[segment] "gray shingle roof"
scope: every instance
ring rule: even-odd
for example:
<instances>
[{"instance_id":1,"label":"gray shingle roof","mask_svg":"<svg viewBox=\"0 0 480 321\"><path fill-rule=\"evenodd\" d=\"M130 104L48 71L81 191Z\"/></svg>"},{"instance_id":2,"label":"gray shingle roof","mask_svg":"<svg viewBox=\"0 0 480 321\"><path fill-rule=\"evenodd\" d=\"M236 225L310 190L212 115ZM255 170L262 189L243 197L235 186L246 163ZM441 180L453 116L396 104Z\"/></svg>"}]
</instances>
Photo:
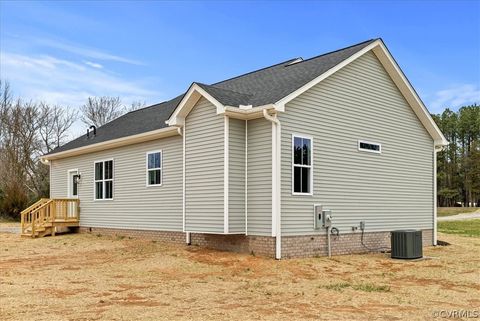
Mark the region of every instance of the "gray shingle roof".
<instances>
[{"instance_id":1,"label":"gray shingle roof","mask_svg":"<svg viewBox=\"0 0 480 321\"><path fill-rule=\"evenodd\" d=\"M345 48L298 62L294 63L298 58L290 60L268 67L210 85L196 83L221 103L225 105L234 106L245 105L260 106L275 103L286 96L303 86L376 40L372 39L367 41ZM118 138L125 137L167 127L165 123L169 118L183 97L183 94L171 100L128 113L98 128L96 137L88 139L84 135L54 150L48 154L56 153Z\"/></svg>"}]
</instances>

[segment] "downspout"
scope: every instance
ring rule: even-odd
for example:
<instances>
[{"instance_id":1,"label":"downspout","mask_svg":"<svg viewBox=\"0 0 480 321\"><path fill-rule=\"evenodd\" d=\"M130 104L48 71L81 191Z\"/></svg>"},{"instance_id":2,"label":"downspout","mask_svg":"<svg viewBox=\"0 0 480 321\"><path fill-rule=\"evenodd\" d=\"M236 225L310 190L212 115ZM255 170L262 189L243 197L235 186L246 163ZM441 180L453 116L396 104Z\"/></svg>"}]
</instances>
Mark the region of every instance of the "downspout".
<instances>
[{"instance_id":1,"label":"downspout","mask_svg":"<svg viewBox=\"0 0 480 321\"><path fill-rule=\"evenodd\" d=\"M263 109L263 114L264 118L272 123L274 132L274 139L272 143L272 209L273 213L272 218L275 218L275 226L274 226L276 242L275 257L277 259L281 259L281 210L280 206L281 180L280 173L281 137L281 124L275 112L274 116L269 114L267 109Z\"/></svg>"},{"instance_id":2,"label":"downspout","mask_svg":"<svg viewBox=\"0 0 480 321\"><path fill-rule=\"evenodd\" d=\"M177 126L177 131L180 136L182 136L182 156L183 160L182 165L182 208L183 232L185 233L185 237L186 237L185 241L187 245L191 245L191 233L186 231L185 227L186 223L186 213L185 211L186 207L185 188L186 178L185 174L186 166L186 149L185 151L186 143L186 136L185 134L186 126L184 122L183 126Z\"/></svg>"}]
</instances>

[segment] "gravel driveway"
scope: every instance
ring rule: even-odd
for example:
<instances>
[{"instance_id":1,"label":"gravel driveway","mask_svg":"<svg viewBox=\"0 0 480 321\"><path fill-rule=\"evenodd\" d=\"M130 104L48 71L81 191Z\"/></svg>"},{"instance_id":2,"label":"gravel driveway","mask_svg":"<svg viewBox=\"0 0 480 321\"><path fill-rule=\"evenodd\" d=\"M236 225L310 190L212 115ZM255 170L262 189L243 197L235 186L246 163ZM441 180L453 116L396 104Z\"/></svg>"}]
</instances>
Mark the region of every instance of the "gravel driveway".
<instances>
[{"instance_id":1,"label":"gravel driveway","mask_svg":"<svg viewBox=\"0 0 480 321\"><path fill-rule=\"evenodd\" d=\"M437 220L440 221L455 221L466 220L471 219L480 218L480 211L475 211L477 212L460 214L450 216L438 217Z\"/></svg>"}]
</instances>

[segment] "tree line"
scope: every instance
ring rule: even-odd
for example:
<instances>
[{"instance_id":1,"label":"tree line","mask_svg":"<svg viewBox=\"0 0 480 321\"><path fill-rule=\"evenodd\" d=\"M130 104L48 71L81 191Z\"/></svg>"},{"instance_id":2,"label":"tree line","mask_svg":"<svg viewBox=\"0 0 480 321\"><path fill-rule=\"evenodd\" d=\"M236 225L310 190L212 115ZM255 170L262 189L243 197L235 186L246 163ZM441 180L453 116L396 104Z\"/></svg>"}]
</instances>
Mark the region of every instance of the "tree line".
<instances>
[{"instance_id":1,"label":"tree line","mask_svg":"<svg viewBox=\"0 0 480 321\"><path fill-rule=\"evenodd\" d=\"M71 139L70 133L72 126L77 120L81 120L86 126L94 125L98 127L128 112L144 107L146 103L137 101L128 106L124 105L119 97L89 97L84 105L80 106L79 110L43 102L29 101L19 98L15 98L12 90L8 82L0 80L0 215L18 218L18 214L32 202L40 198L49 196L49 167L40 162L40 156L46 154Z\"/></svg>"},{"instance_id":2,"label":"tree line","mask_svg":"<svg viewBox=\"0 0 480 321\"><path fill-rule=\"evenodd\" d=\"M435 121L449 142L445 149L437 154L437 172L438 206L480 206L480 106L476 104L462 107L456 112L447 108L443 113L432 115Z\"/></svg>"}]
</instances>

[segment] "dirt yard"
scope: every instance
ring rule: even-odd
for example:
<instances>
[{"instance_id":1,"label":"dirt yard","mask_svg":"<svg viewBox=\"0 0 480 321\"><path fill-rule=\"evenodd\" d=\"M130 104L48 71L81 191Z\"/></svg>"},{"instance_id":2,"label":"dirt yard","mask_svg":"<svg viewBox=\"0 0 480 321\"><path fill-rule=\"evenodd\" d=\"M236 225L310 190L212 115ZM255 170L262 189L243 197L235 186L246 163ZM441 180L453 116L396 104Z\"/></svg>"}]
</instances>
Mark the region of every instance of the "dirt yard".
<instances>
[{"instance_id":1,"label":"dirt yard","mask_svg":"<svg viewBox=\"0 0 480 321\"><path fill-rule=\"evenodd\" d=\"M431 319L434 311L459 309L480 310L480 238L441 234L439 238L453 244L445 247L427 248L423 253L431 259L411 262L390 259L386 254L357 255L280 261L245 255L208 250L196 247L177 246L125 238L114 238L98 235L73 234L37 239L24 239L14 234L0 233L0 320L252 320L354 320L397 319L420 320Z\"/></svg>"}]
</instances>

